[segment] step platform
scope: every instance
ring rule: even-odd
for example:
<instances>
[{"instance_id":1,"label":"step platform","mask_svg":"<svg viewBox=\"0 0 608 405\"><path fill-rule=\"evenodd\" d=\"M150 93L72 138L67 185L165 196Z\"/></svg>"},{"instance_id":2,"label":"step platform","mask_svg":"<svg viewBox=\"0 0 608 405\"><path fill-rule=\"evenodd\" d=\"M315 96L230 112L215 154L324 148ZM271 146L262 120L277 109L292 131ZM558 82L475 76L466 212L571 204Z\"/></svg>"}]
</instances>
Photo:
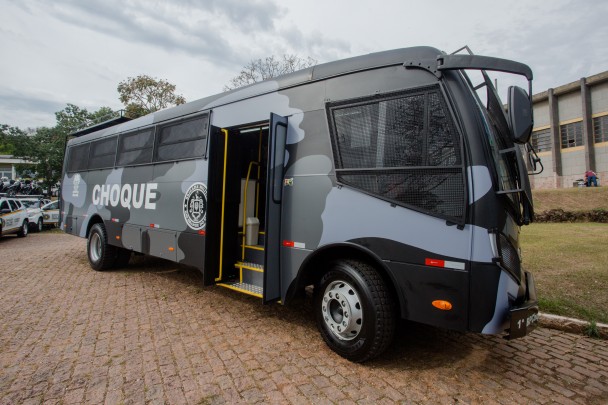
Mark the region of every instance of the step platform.
<instances>
[{"instance_id":1,"label":"step platform","mask_svg":"<svg viewBox=\"0 0 608 405\"><path fill-rule=\"evenodd\" d=\"M263 298L263 287L252 284L236 281L231 282L227 282L219 283L216 285L226 288L234 290L242 293L260 298Z\"/></svg>"}]
</instances>

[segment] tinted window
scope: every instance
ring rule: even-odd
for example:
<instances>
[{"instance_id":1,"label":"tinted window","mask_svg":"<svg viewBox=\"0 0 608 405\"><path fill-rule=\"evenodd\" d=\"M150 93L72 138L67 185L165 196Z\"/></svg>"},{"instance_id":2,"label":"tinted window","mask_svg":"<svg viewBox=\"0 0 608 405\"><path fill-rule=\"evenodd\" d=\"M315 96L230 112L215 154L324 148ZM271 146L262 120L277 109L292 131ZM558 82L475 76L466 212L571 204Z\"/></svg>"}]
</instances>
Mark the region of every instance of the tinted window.
<instances>
[{"instance_id":1,"label":"tinted window","mask_svg":"<svg viewBox=\"0 0 608 405\"><path fill-rule=\"evenodd\" d=\"M90 143L74 146L70 148L68 160L68 171L71 172L86 170L88 165L89 151Z\"/></svg>"},{"instance_id":2,"label":"tinted window","mask_svg":"<svg viewBox=\"0 0 608 405\"><path fill-rule=\"evenodd\" d=\"M13 211L20 209L20 205L15 201L13 200L9 200L9 203Z\"/></svg>"},{"instance_id":3,"label":"tinted window","mask_svg":"<svg viewBox=\"0 0 608 405\"><path fill-rule=\"evenodd\" d=\"M377 97L357 100L353 102L340 102L328 105L330 119L333 119L332 132L336 172L339 182L403 205L414 207L433 213L462 219L464 212L464 181L459 136L442 96L436 86L415 91L402 93L381 99Z\"/></svg>"},{"instance_id":4,"label":"tinted window","mask_svg":"<svg viewBox=\"0 0 608 405\"><path fill-rule=\"evenodd\" d=\"M116 164L120 166L147 163L151 162L154 142L154 132L153 128L142 131L121 135L120 139L117 159Z\"/></svg>"},{"instance_id":5,"label":"tinted window","mask_svg":"<svg viewBox=\"0 0 608 405\"><path fill-rule=\"evenodd\" d=\"M91 145L89 169L96 169L113 167L116 154L117 136L106 139L103 139L92 143Z\"/></svg>"},{"instance_id":6,"label":"tinted window","mask_svg":"<svg viewBox=\"0 0 608 405\"><path fill-rule=\"evenodd\" d=\"M205 154L207 131L208 133L208 114L192 119L160 127L157 137L157 144L156 148L155 161L165 161L201 157Z\"/></svg>"},{"instance_id":7,"label":"tinted window","mask_svg":"<svg viewBox=\"0 0 608 405\"><path fill-rule=\"evenodd\" d=\"M5 200L0 203L0 210L9 209L10 209L9 205L7 200Z\"/></svg>"}]
</instances>

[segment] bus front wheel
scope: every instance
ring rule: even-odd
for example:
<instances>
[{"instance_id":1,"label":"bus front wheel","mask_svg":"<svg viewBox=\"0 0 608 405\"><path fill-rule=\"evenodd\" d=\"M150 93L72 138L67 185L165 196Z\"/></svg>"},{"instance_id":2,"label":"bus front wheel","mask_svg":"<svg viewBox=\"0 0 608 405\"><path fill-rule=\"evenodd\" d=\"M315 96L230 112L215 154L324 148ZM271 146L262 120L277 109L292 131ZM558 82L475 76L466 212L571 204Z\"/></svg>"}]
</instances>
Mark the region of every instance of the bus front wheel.
<instances>
[{"instance_id":1,"label":"bus front wheel","mask_svg":"<svg viewBox=\"0 0 608 405\"><path fill-rule=\"evenodd\" d=\"M88 237L87 250L89 261L92 268L97 271L107 270L113 266L116 256L115 247L108 244L106 230L102 223L97 223L92 226Z\"/></svg>"},{"instance_id":2,"label":"bus front wheel","mask_svg":"<svg viewBox=\"0 0 608 405\"><path fill-rule=\"evenodd\" d=\"M365 263L352 260L344 260L332 263L329 270L321 279L315 289L314 305L316 316L317 326L324 340L330 348L344 358L356 362L363 362L379 355L392 343L396 323L393 298L383 279L373 267Z\"/></svg>"}]
</instances>

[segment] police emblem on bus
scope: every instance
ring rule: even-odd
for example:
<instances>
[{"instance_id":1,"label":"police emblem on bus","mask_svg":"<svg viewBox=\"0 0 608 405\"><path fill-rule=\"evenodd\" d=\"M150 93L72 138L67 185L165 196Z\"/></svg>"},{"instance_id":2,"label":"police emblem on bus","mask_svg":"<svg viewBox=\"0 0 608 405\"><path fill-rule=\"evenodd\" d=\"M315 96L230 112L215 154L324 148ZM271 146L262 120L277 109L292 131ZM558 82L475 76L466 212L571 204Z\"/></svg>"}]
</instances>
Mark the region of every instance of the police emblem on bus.
<instances>
[{"instance_id":1,"label":"police emblem on bus","mask_svg":"<svg viewBox=\"0 0 608 405\"><path fill-rule=\"evenodd\" d=\"M207 191L206 186L202 183L195 183L190 186L185 195L183 205L183 211L185 220L189 227L195 230L199 230L205 227L206 223L207 201Z\"/></svg>"},{"instance_id":2,"label":"police emblem on bus","mask_svg":"<svg viewBox=\"0 0 608 405\"><path fill-rule=\"evenodd\" d=\"M73 178L73 186L72 197L78 197L79 195L79 186L81 181L81 177L79 173L76 173Z\"/></svg>"}]
</instances>

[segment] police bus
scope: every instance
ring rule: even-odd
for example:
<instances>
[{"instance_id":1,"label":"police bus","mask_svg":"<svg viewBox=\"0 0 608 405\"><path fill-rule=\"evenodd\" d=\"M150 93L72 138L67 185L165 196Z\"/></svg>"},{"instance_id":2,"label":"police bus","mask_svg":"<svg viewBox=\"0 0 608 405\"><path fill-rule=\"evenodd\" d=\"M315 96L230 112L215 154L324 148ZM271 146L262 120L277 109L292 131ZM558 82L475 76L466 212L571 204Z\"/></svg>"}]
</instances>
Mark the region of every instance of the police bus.
<instances>
[{"instance_id":1,"label":"police bus","mask_svg":"<svg viewBox=\"0 0 608 405\"><path fill-rule=\"evenodd\" d=\"M522 268L519 245L519 229L534 218L527 168L527 148L532 126L531 88L532 72L528 66L514 61L468 54L447 54L429 47L414 47L370 54L320 65L150 114L135 120L105 123L79 132L67 144L61 189L61 227L65 232L88 239L87 252L92 269L103 270L126 265L133 251L199 268L206 285L216 285L261 298L262 303L288 303L306 287L313 286L315 316L322 337L331 348L345 358L360 362L377 356L390 345L399 318L455 330L522 337L536 325L538 309L533 276ZM506 111L486 71L506 72L526 78L528 90L510 87ZM476 72L482 83L472 83L470 72Z\"/></svg>"}]
</instances>

